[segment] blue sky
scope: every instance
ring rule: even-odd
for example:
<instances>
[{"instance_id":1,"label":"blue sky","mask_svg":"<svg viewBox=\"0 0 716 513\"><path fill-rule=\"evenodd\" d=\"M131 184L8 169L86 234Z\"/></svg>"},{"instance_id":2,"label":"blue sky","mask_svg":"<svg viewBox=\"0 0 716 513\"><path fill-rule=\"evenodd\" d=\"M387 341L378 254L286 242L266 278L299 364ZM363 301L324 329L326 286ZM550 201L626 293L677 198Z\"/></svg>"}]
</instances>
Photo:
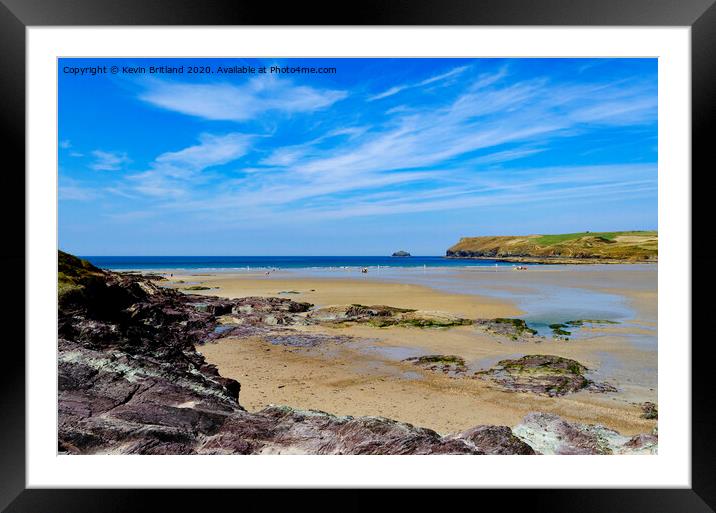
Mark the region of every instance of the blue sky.
<instances>
[{"instance_id":1,"label":"blue sky","mask_svg":"<svg viewBox=\"0 0 716 513\"><path fill-rule=\"evenodd\" d=\"M657 229L657 59L60 59L59 64L59 240L61 249L82 255L384 255L403 248L417 255L440 255L461 236ZM79 76L63 73L64 66L146 66L281 66L336 67L336 74L115 74Z\"/></svg>"}]
</instances>

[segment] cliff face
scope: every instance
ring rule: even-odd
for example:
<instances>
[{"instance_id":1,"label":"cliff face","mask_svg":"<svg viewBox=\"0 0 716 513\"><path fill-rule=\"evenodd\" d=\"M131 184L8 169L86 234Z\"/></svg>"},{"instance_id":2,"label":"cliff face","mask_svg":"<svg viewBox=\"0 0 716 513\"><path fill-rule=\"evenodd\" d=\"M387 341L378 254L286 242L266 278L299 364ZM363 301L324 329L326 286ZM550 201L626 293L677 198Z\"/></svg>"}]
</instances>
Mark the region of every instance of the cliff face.
<instances>
[{"instance_id":1,"label":"cliff face","mask_svg":"<svg viewBox=\"0 0 716 513\"><path fill-rule=\"evenodd\" d=\"M551 235L501 236L465 237L446 251L446 256L456 258L493 258L519 262L656 262L658 258L658 234L654 231L642 232L587 232L571 234Z\"/></svg>"}]
</instances>

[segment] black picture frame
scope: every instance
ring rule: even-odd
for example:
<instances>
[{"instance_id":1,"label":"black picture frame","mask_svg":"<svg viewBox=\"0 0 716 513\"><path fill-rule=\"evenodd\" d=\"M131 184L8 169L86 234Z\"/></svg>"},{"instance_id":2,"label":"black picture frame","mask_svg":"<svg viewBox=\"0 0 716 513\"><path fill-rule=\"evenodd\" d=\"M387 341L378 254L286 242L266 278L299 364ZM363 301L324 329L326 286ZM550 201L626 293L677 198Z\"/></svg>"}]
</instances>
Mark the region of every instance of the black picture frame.
<instances>
[{"instance_id":1,"label":"black picture frame","mask_svg":"<svg viewBox=\"0 0 716 513\"><path fill-rule=\"evenodd\" d=\"M295 496L297 491L197 490L135 490L25 489L25 385L33 377L25 375L24 325L18 311L33 307L25 304L25 262L25 224L18 219L25 210L25 28L33 26L130 25L436 25L683 26L691 27L692 73L692 248L684 248L685 258L691 258L693 269L709 268L709 237L697 237L708 229L709 213L705 201L713 183L711 135L716 109L716 0L405 0L364 0L348 8L348 4L298 3L271 4L267 2L171 0L0 0L0 90L2 94L0 145L5 166L2 180L6 193L1 205L5 242L1 256L7 278L3 363L0 380L0 509L10 512L156 511L160 504L162 510L205 510L226 500L246 509L275 509L313 499ZM715 456L712 383L707 382L714 366L708 355L712 337L695 321L692 334L684 333L683 340L664 342L685 344L692 340L692 489L480 490L439 494L416 490L399 498L403 507L464 498L477 505L492 499L508 502L510 507L534 511L621 512L704 512L716 510L716 460ZM320 491L321 503L349 510L372 508L376 503L370 493L347 492L348 496L334 497L335 491ZM708 319L710 303L705 294L702 301L695 292L708 292L715 283L708 271L692 284L692 320Z\"/></svg>"}]
</instances>

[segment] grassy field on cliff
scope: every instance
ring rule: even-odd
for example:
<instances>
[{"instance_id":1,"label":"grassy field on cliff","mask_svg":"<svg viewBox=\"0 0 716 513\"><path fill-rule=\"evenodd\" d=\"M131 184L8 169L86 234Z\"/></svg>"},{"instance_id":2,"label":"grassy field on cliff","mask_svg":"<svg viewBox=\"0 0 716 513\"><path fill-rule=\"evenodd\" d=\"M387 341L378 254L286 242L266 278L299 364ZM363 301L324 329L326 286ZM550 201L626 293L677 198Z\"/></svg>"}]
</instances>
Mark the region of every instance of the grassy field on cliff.
<instances>
[{"instance_id":1,"label":"grassy field on cliff","mask_svg":"<svg viewBox=\"0 0 716 513\"><path fill-rule=\"evenodd\" d=\"M620 261L658 261L658 231L617 231L615 232L587 232L541 235L464 237L447 251L447 256L460 257L532 258L541 259L562 259Z\"/></svg>"},{"instance_id":2,"label":"grassy field on cliff","mask_svg":"<svg viewBox=\"0 0 716 513\"><path fill-rule=\"evenodd\" d=\"M62 251L58 251L58 297L62 297L71 292L76 292L82 290L87 281L96 278L103 276L103 272L86 260L78 258Z\"/></svg>"}]
</instances>

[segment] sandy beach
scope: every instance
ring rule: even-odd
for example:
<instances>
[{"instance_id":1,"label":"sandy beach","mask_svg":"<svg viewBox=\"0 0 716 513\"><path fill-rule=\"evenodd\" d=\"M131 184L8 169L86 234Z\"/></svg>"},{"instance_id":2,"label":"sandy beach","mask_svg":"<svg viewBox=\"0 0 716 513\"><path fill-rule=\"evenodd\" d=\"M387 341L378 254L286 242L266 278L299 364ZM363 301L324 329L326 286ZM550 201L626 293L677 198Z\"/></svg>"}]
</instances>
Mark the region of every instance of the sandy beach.
<instances>
[{"instance_id":1,"label":"sandy beach","mask_svg":"<svg viewBox=\"0 0 716 513\"><path fill-rule=\"evenodd\" d=\"M309 302L319 307L356 304L382 305L453 314L468 319L531 316L527 290L544 290L554 286L590 297L602 297L620 306L622 318L618 324L583 328L569 341L516 342L467 326L434 329L396 326L385 328L362 325L340 327L296 326L303 332L352 336L349 342L330 343L315 347L286 347L258 338L227 338L196 347L223 375L241 381L241 404L252 412L276 403L337 414L383 416L449 433L480 424L517 425L528 412L552 412L568 420L600 424L628 435L652 431L657 421L642 418L641 402L657 402L656 377L656 265L632 271L625 269L576 269L568 267L546 267L523 272L506 271L499 273L461 271L450 274L453 285L446 286L444 276L429 286L399 281L429 282L429 275L393 276L303 276L298 272L279 271L267 276L260 273L173 274L164 286L185 288L198 285L210 289L190 292L232 298L249 296L280 297ZM451 376L427 370L403 359L429 354L462 356L471 372L489 368L500 360L530 354L550 354L577 360L590 369L590 376L608 381L619 390L612 393L579 392L555 398L530 393L503 391L486 380ZM462 288L472 293L446 292Z\"/></svg>"}]
</instances>

